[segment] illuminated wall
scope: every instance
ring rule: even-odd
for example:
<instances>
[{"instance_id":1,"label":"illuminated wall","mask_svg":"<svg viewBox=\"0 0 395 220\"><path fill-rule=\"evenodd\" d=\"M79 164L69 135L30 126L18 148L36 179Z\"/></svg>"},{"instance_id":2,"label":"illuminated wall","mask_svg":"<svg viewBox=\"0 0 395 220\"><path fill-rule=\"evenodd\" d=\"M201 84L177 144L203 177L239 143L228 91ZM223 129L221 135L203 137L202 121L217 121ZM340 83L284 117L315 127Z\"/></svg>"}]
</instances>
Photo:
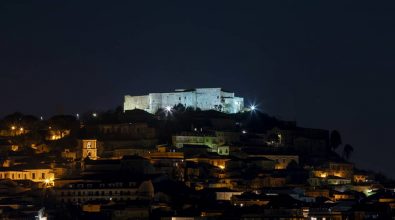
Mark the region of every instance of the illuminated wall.
<instances>
[{"instance_id":1,"label":"illuminated wall","mask_svg":"<svg viewBox=\"0 0 395 220\"><path fill-rule=\"evenodd\" d=\"M95 160L97 159L97 141L95 140L82 140L82 158L90 157L88 158Z\"/></svg>"},{"instance_id":2,"label":"illuminated wall","mask_svg":"<svg viewBox=\"0 0 395 220\"><path fill-rule=\"evenodd\" d=\"M22 180L29 180L35 182L41 182L53 186L54 181L55 177L54 173L52 169L25 169L21 170L17 169L6 169L8 170L0 171L0 179Z\"/></svg>"},{"instance_id":3,"label":"illuminated wall","mask_svg":"<svg viewBox=\"0 0 395 220\"><path fill-rule=\"evenodd\" d=\"M156 113L158 109L163 109L168 106L172 107L176 105L180 104L186 107L199 108L202 110L216 110L228 113L236 113L242 111L244 108L244 99L240 97L235 97L233 92L223 92L221 88L196 88L198 89L186 90L176 90L175 92L167 93L150 93L149 95L139 96L134 96L126 95L124 101L124 111L128 110L139 109L144 110L152 114Z\"/></svg>"}]
</instances>

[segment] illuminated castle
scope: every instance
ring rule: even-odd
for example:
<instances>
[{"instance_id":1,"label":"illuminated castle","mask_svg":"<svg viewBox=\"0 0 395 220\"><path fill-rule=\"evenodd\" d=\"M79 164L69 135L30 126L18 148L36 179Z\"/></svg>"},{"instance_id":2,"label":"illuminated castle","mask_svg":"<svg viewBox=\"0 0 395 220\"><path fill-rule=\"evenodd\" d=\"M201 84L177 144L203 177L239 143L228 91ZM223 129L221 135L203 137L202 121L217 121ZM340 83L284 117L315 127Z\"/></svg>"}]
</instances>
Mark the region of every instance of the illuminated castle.
<instances>
[{"instance_id":1,"label":"illuminated castle","mask_svg":"<svg viewBox=\"0 0 395 220\"><path fill-rule=\"evenodd\" d=\"M168 93L151 93L147 95L139 96L134 96L126 95L124 101L124 111L128 110L139 109L144 110L152 114L156 113L158 109L163 109L175 106L180 104L184 106L185 108L190 107L194 109L209 110L215 110L227 113L236 113L242 111L244 108L244 99L241 97L235 97L233 92L224 91L220 88L198 88L194 89L179 89L174 92Z\"/></svg>"}]
</instances>

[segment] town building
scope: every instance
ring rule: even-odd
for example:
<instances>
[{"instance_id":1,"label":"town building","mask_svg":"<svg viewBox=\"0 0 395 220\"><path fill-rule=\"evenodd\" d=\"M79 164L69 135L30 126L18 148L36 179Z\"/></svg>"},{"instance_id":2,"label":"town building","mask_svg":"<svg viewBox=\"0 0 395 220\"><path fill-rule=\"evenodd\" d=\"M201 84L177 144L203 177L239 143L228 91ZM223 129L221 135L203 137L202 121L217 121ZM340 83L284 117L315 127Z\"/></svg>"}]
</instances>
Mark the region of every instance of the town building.
<instances>
[{"instance_id":1,"label":"town building","mask_svg":"<svg viewBox=\"0 0 395 220\"><path fill-rule=\"evenodd\" d=\"M229 155L230 151L228 144L236 142L240 139L240 134L236 132L220 132L217 131L213 132L183 132L176 134L172 136L172 143L175 147L180 148L184 148L185 146L189 146L193 145L198 146L207 146L209 152L215 152L221 155Z\"/></svg>"},{"instance_id":2,"label":"town building","mask_svg":"<svg viewBox=\"0 0 395 220\"><path fill-rule=\"evenodd\" d=\"M86 158L89 157L91 159L96 160L97 158L97 140L93 139L91 140L83 140L81 141L82 145L82 158Z\"/></svg>"},{"instance_id":3,"label":"town building","mask_svg":"<svg viewBox=\"0 0 395 220\"><path fill-rule=\"evenodd\" d=\"M124 98L124 111L136 109L141 109L153 114L157 112L160 109L164 109L167 107L172 107L180 104L186 108L190 107L194 109L209 110L215 110L227 113L236 113L242 111L244 108L244 99L241 97L236 97L233 92L229 92L225 91L220 88L197 88L195 89L178 89L173 92L167 93L151 93L147 95L135 96L126 95Z\"/></svg>"},{"instance_id":4,"label":"town building","mask_svg":"<svg viewBox=\"0 0 395 220\"><path fill-rule=\"evenodd\" d=\"M55 192L56 198L59 202L66 203L80 203L88 201L100 200L127 201L141 199L149 199L153 197L153 186L150 180L143 181L127 180L122 180L112 179L107 181L89 180L84 180L77 182L75 182L58 187L55 188Z\"/></svg>"},{"instance_id":5,"label":"town building","mask_svg":"<svg viewBox=\"0 0 395 220\"><path fill-rule=\"evenodd\" d=\"M55 176L53 171L51 168L44 165L17 165L19 166L8 167L4 167L0 168L0 179L23 180L31 180L29 181L45 184L42 186L53 186L54 184Z\"/></svg>"},{"instance_id":6,"label":"town building","mask_svg":"<svg viewBox=\"0 0 395 220\"><path fill-rule=\"evenodd\" d=\"M132 139L154 139L156 136L156 132L154 128L150 127L149 127L147 123L113 123L111 124L102 124L98 125L99 133L103 138L110 139L108 138L115 139L123 138Z\"/></svg>"},{"instance_id":7,"label":"town building","mask_svg":"<svg viewBox=\"0 0 395 220\"><path fill-rule=\"evenodd\" d=\"M295 127L285 129L277 128L277 127L267 132L266 137L266 141L267 145L271 146L280 147L292 147L303 153L307 153L313 155L320 155L325 153L328 147L329 143L329 130L307 128Z\"/></svg>"}]
</instances>

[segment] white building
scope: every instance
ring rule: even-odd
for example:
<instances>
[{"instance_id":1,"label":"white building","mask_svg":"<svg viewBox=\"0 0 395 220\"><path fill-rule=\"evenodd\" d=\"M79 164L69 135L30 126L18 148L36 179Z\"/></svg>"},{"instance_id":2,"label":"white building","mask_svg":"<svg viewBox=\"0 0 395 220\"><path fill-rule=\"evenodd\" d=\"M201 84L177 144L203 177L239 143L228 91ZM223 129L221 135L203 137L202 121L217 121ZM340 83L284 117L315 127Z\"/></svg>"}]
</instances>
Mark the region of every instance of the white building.
<instances>
[{"instance_id":1,"label":"white building","mask_svg":"<svg viewBox=\"0 0 395 220\"><path fill-rule=\"evenodd\" d=\"M210 110L215 110L230 113L236 113L242 111L244 107L244 99L241 97L235 97L234 93L224 91L220 88L197 88L187 90L183 89L179 89L174 92L168 93L151 93L147 95L139 96L134 96L126 95L124 102L124 111L136 109L141 109L153 114L157 112L158 109L163 109L169 106L172 107L181 103L185 107L192 107L193 109Z\"/></svg>"}]
</instances>

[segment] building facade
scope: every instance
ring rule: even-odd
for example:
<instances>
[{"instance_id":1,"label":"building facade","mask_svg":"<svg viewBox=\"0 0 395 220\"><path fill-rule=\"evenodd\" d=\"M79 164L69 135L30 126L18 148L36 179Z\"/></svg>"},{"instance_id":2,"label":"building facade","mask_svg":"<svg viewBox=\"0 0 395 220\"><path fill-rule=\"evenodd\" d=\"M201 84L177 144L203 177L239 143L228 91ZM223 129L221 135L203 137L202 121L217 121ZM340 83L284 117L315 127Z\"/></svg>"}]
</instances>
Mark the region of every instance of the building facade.
<instances>
[{"instance_id":1,"label":"building facade","mask_svg":"<svg viewBox=\"0 0 395 220\"><path fill-rule=\"evenodd\" d=\"M0 169L0 179L22 180L29 180L34 182L43 183L47 185L45 186L53 186L54 184L55 176L53 170L48 167L26 168L22 168L22 166L17 166L13 167L4 167Z\"/></svg>"},{"instance_id":2,"label":"building facade","mask_svg":"<svg viewBox=\"0 0 395 220\"><path fill-rule=\"evenodd\" d=\"M134 96L126 95L124 101L124 111L136 109L141 109L153 114L157 112L159 109L163 109L169 106L172 107L180 104L184 106L185 108L190 107L194 109L209 110L215 110L228 113L236 113L242 111L244 108L244 99L241 97L235 97L234 93L224 91L220 88L197 88L187 90L183 89L179 89L174 92L168 93L151 93L147 95L139 96Z\"/></svg>"},{"instance_id":3,"label":"building facade","mask_svg":"<svg viewBox=\"0 0 395 220\"><path fill-rule=\"evenodd\" d=\"M154 191L152 182L149 180L140 182L138 181L118 181L115 180L111 181L100 181L102 182L94 181L84 181L67 184L63 186L55 188L55 197L59 202L64 203L81 203L89 201L100 200L128 201L135 200L151 199L153 197Z\"/></svg>"},{"instance_id":4,"label":"building facade","mask_svg":"<svg viewBox=\"0 0 395 220\"><path fill-rule=\"evenodd\" d=\"M93 160L96 160L97 158L97 140L93 139L94 140L82 140L82 158L86 158L88 157Z\"/></svg>"}]
</instances>

